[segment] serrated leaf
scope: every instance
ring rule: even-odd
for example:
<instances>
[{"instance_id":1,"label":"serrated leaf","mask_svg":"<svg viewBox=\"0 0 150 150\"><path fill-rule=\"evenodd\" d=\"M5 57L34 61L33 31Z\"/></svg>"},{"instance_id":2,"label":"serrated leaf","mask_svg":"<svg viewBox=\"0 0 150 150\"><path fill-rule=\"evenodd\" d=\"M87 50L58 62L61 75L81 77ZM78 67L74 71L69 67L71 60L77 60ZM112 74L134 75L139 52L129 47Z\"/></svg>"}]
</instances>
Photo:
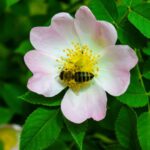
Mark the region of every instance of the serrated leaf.
<instances>
[{"instance_id":1,"label":"serrated leaf","mask_svg":"<svg viewBox=\"0 0 150 150\"><path fill-rule=\"evenodd\" d=\"M137 6L139 7L135 7L132 11L131 10L128 16L129 21L142 33L145 37L150 38L150 16L146 14L149 14L150 5L148 2L147 4L142 4Z\"/></svg>"},{"instance_id":2,"label":"serrated leaf","mask_svg":"<svg viewBox=\"0 0 150 150\"><path fill-rule=\"evenodd\" d=\"M116 135L118 140L122 146L128 149L134 149L138 150L139 149L138 144L137 136L136 131L136 124L137 120L136 115L134 111L126 107L123 107L120 111L115 125L115 129Z\"/></svg>"},{"instance_id":3,"label":"serrated leaf","mask_svg":"<svg viewBox=\"0 0 150 150\"><path fill-rule=\"evenodd\" d=\"M35 94L37 93L29 92L28 92L21 96L19 98L27 102L34 104L38 104L48 106L59 106L61 102L61 100L65 92L66 91L62 91L60 94L53 97L45 97L41 95Z\"/></svg>"},{"instance_id":4,"label":"serrated leaf","mask_svg":"<svg viewBox=\"0 0 150 150\"><path fill-rule=\"evenodd\" d=\"M137 126L138 138L140 142L140 144L142 148L142 150L150 150L150 144L149 140L150 136L150 112L146 112L141 115L140 116L138 119Z\"/></svg>"},{"instance_id":5,"label":"serrated leaf","mask_svg":"<svg viewBox=\"0 0 150 150\"><path fill-rule=\"evenodd\" d=\"M80 150L82 150L83 144L83 140L86 132L87 126L87 122L85 122L79 125L78 124L74 124L65 119L65 123L69 131L77 144L79 146Z\"/></svg>"},{"instance_id":6,"label":"serrated leaf","mask_svg":"<svg viewBox=\"0 0 150 150\"><path fill-rule=\"evenodd\" d=\"M96 17L97 19L102 20L106 20L112 23L115 23L115 21L118 16L118 14L115 2L112 0L91 0L90 4L89 5L89 6Z\"/></svg>"},{"instance_id":7,"label":"serrated leaf","mask_svg":"<svg viewBox=\"0 0 150 150\"><path fill-rule=\"evenodd\" d=\"M13 111L12 113L11 110L7 108L0 107L0 124L4 124L8 123L11 119L13 115Z\"/></svg>"},{"instance_id":8,"label":"serrated leaf","mask_svg":"<svg viewBox=\"0 0 150 150\"><path fill-rule=\"evenodd\" d=\"M41 150L48 147L50 145L56 140L61 130L63 123L61 115L58 110L52 110L44 108L39 108L33 112L27 119L24 126L21 136L21 140L20 147L21 150Z\"/></svg>"},{"instance_id":9,"label":"serrated leaf","mask_svg":"<svg viewBox=\"0 0 150 150\"><path fill-rule=\"evenodd\" d=\"M122 95L116 98L119 100L119 101L125 104L126 104L131 107L140 107L144 106L148 103L148 99L149 100L145 90L140 81L138 77L139 77L139 75L137 71L137 68L136 68L132 71L131 76L131 81L129 86L126 92Z\"/></svg>"}]
</instances>

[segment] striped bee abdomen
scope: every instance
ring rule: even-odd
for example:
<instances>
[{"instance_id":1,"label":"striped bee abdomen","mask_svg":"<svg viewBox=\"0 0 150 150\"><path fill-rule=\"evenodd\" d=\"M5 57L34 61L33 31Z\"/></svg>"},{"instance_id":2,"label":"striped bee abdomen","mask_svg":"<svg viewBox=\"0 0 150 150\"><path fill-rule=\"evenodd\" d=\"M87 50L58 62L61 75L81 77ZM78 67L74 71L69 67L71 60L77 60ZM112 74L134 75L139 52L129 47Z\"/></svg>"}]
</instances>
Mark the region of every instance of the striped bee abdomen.
<instances>
[{"instance_id":1,"label":"striped bee abdomen","mask_svg":"<svg viewBox=\"0 0 150 150\"><path fill-rule=\"evenodd\" d=\"M73 75L71 71L62 71L59 76L61 80L65 80L68 81L72 80L74 76Z\"/></svg>"},{"instance_id":2,"label":"striped bee abdomen","mask_svg":"<svg viewBox=\"0 0 150 150\"><path fill-rule=\"evenodd\" d=\"M83 83L81 82L86 82L92 79L94 76L92 73L88 72L76 72L74 76L74 80L77 82Z\"/></svg>"},{"instance_id":3,"label":"striped bee abdomen","mask_svg":"<svg viewBox=\"0 0 150 150\"><path fill-rule=\"evenodd\" d=\"M64 77L64 71L62 71L59 76L62 81Z\"/></svg>"}]
</instances>

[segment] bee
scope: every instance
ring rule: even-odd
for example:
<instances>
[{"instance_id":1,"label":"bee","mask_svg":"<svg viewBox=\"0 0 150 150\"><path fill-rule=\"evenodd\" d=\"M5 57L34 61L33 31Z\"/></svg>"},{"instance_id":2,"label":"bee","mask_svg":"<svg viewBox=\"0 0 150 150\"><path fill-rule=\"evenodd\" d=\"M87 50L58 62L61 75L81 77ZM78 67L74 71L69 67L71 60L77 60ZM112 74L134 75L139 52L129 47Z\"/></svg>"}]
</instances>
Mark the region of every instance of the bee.
<instances>
[{"instance_id":1,"label":"bee","mask_svg":"<svg viewBox=\"0 0 150 150\"><path fill-rule=\"evenodd\" d=\"M67 81L74 80L75 82L80 83L86 82L92 80L94 76L92 73L88 72L77 72L73 73L70 71L62 71L59 76L61 80Z\"/></svg>"}]
</instances>

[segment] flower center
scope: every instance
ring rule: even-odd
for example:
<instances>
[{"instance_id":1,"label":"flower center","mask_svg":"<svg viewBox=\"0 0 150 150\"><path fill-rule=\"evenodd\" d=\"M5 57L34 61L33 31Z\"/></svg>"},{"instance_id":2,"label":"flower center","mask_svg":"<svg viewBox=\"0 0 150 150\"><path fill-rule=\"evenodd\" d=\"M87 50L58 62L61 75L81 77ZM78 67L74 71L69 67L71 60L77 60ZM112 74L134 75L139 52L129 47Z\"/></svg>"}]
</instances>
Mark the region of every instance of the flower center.
<instances>
[{"instance_id":1,"label":"flower center","mask_svg":"<svg viewBox=\"0 0 150 150\"><path fill-rule=\"evenodd\" d=\"M66 53L66 57L62 57L57 61L61 64L60 65L59 69L60 75L59 75L61 83L65 84L66 85L73 90L76 91L80 90L83 87L85 87L89 85L94 77L96 77L99 69L97 64L99 56L97 53L97 55L93 54L92 50L87 46L89 45L81 45L78 43L71 43L73 44L73 48L71 49L65 49L64 52Z\"/></svg>"}]
</instances>

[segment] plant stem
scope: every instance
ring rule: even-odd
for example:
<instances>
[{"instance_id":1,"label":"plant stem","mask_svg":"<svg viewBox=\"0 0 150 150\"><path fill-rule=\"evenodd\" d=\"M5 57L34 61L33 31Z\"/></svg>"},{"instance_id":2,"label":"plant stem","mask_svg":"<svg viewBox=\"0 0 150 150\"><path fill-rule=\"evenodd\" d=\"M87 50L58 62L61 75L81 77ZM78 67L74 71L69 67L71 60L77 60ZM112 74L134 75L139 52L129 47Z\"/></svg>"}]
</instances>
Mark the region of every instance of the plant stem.
<instances>
[{"instance_id":1,"label":"plant stem","mask_svg":"<svg viewBox=\"0 0 150 150\"><path fill-rule=\"evenodd\" d=\"M116 143L116 141L111 139L108 137L104 135L99 133L96 133L92 136L95 138L99 139L105 143L110 143L108 144Z\"/></svg>"},{"instance_id":2,"label":"plant stem","mask_svg":"<svg viewBox=\"0 0 150 150\"><path fill-rule=\"evenodd\" d=\"M150 92L146 92L146 87L145 87L142 75L142 73L141 73L139 65L137 63L137 70L139 77L139 81L140 79L141 84L145 91L145 93L149 98L150 96ZM140 51L137 51L135 48L135 53L136 51L137 55L138 53L141 59L142 62L143 60L142 55ZM150 103L148 99L148 111L150 111Z\"/></svg>"}]
</instances>

